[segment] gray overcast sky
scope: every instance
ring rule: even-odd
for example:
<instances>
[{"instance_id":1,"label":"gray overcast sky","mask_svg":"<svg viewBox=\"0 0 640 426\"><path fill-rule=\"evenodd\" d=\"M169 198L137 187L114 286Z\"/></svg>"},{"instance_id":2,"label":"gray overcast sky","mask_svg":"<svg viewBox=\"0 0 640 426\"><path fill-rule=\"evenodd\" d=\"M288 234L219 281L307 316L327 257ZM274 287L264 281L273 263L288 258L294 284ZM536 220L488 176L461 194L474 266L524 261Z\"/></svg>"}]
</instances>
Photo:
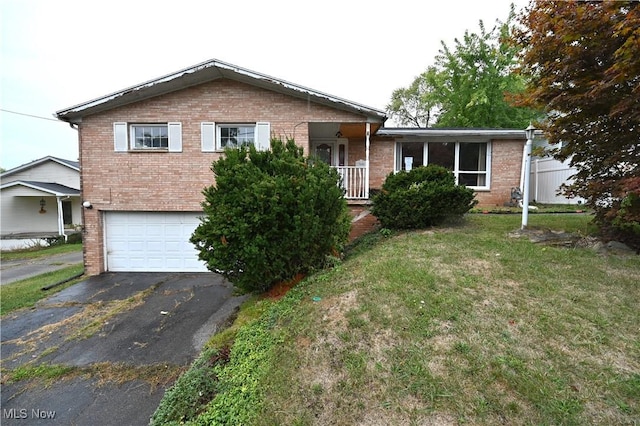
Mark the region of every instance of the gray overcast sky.
<instances>
[{"instance_id":1,"label":"gray overcast sky","mask_svg":"<svg viewBox=\"0 0 640 426\"><path fill-rule=\"evenodd\" d=\"M0 7L1 31L1 109L53 119L54 112L214 58L232 64L379 109L384 109L394 89L407 86L434 61L442 40L450 46L468 30L477 33L481 19L489 30L497 19L506 20L511 2L520 10L528 0L485 0L432 1L396 0L377 7L377 2L354 0L325 0L321 2L242 0L213 1L184 0L173 2L138 0L89 1L85 0L2 0ZM1 141L0 166L9 169L48 155L74 160L78 158L77 133L65 123L0 112Z\"/></svg>"}]
</instances>

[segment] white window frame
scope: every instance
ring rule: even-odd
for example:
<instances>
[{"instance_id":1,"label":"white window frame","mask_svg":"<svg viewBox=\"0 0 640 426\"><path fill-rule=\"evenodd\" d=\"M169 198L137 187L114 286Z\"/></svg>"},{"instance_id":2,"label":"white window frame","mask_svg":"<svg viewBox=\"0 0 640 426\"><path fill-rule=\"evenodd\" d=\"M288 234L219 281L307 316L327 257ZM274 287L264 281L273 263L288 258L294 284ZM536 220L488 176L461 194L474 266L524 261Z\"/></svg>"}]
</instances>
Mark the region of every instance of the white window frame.
<instances>
[{"instance_id":1,"label":"white window frame","mask_svg":"<svg viewBox=\"0 0 640 426\"><path fill-rule=\"evenodd\" d=\"M221 145L221 129L231 127L253 127L254 131L253 138L253 144L257 150L266 150L270 149L271 130L270 130L270 122L241 123L227 123L205 122L201 122L201 148L202 152L223 152L225 148Z\"/></svg>"},{"instance_id":2,"label":"white window frame","mask_svg":"<svg viewBox=\"0 0 640 426\"><path fill-rule=\"evenodd\" d=\"M257 127L255 123L223 123L216 125L215 142L215 147L217 151L221 151L230 146L222 146L222 129L227 128L253 128L253 142L250 144L256 146L257 142ZM235 148L240 146L232 146Z\"/></svg>"},{"instance_id":3,"label":"white window frame","mask_svg":"<svg viewBox=\"0 0 640 426\"><path fill-rule=\"evenodd\" d=\"M481 140L457 141L450 141L446 140L440 141L414 141L408 140L404 141L396 141L395 158L395 172L402 171L402 143L423 143L423 153L424 165L429 165L428 150L428 143L442 143L444 142L455 143L454 158L454 168L452 171L455 177L456 184L459 184L459 174L483 174L486 176L485 181L486 184L481 186L467 186L472 189L479 191L486 191L490 190L491 176L491 165L492 145L491 141ZM473 143L486 144L485 167L486 170L480 171L469 171L460 169L460 143Z\"/></svg>"},{"instance_id":4,"label":"white window frame","mask_svg":"<svg viewBox=\"0 0 640 426\"><path fill-rule=\"evenodd\" d=\"M130 149L136 151L143 150L141 151L152 150L169 150L169 127L167 123L148 123L142 124L134 123L129 125L129 133ZM135 146L136 140L136 129L140 128L164 128L166 132L167 146L165 147L157 147Z\"/></svg>"},{"instance_id":5,"label":"white window frame","mask_svg":"<svg viewBox=\"0 0 640 426\"><path fill-rule=\"evenodd\" d=\"M148 123L136 122L132 123L122 122L113 122L114 136L114 150L118 152L182 152L182 124L179 122L162 122ZM166 126L168 140L167 147L135 147L135 128L145 126Z\"/></svg>"}]
</instances>

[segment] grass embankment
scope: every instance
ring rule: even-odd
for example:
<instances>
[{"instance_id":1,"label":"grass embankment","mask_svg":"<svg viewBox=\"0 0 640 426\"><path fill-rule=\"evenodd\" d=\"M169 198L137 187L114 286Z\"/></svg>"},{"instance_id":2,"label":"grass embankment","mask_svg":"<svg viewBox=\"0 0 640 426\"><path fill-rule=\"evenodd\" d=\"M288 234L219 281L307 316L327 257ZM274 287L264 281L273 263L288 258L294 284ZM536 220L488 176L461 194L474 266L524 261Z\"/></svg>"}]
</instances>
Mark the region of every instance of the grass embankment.
<instances>
[{"instance_id":1,"label":"grass embankment","mask_svg":"<svg viewBox=\"0 0 640 426\"><path fill-rule=\"evenodd\" d=\"M84 269L83 264L77 264L52 272L47 273L30 278L3 285L0 288L0 316L21 308L32 307L40 300L66 288L78 282L81 278L74 279L52 288L48 290L42 290L42 288L53 285L82 273Z\"/></svg>"},{"instance_id":2,"label":"grass embankment","mask_svg":"<svg viewBox=\"0 0 640 426\"><path fill-rule=\"evenodd\" d=\"M5 261L24 259L31 259L54 256L55 255L82 251L82 244L62 244L49 247L44 247L36 246L26 249L7 251L2 251L0 254L0 260Z\"/></svg>"},{"instance_id":3,"label":"grass embankment","mask_svg":"<svg viewBox=\"0 0 640 426\"><path fill-rule=\"evenodd\" d=\"M534 244L524 238L510 238L508 233L519 228L520 218L515 215L471 215L459 226L396 234L353 253L342 265L302 281L280 301L264 302L264 314L240 328L225 363L215 362L207 370L215 384L214 400L192 412L204 411L192 424L345 424L632 424L640 418L640 262L635 255L601 255L588 248L568 249ZM529 224L570 232L587 232L588 215L535 215Z\"/></svg>"},{"instance_id":4,"label":"grass embankment","mask_svg":"<svg viewBox=\"0 0 640 426\"><path fill-rule=\"evenodd\" d=\"M79 281L73 280L61 285L45 291L40 289L60 282L83 272L83 264L77 264L53 272L47 273L31 278L0 286L0 316L5 315L17 309L34 306L37 301L63 289ZM0 258L3 262L8 261L27 259L34 259L53 256L68 253L82 251L82 244L64 244L44 248L37 246L21 250L9 251L1 251Z\"/></svg>"}]
</instances>

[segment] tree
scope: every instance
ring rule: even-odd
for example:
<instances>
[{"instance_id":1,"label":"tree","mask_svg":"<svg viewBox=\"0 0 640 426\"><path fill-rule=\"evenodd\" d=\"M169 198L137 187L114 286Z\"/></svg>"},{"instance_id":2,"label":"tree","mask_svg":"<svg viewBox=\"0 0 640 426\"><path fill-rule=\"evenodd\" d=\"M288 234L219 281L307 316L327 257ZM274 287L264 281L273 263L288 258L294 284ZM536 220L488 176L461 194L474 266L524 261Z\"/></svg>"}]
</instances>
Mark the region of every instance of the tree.
<instances>
[{"instance_id":1,"label":"tree","mask_svg":"<svg viewBox=\"0 0 640 426\"><path fill-rule=\"evenodd\" d=\"M515 14L512 6L507 22L496 21L496 25L488 33L480 20L480 33L470 33L466 31L462 40L455 39L454 49L449 48L444 42L435 60L435 66L429 67L426 72L417 77L409 88L397 89L392 95L392 99L387 108L388 114L402 125L430 126L432 118L436 117L433 127L477 127L500 128L525 128L532 119L537 117L536 112L528 108L512 104L511 98L525 89L525 81L521 76L512 72L518 62L518 48L509 43L510 35Z\"/></svg>"},{"instance_id":2,"label":"tree","mask_svg":"<svg viewBox=\"0 0 640 426\"><path fill-rule=\"evenodd\" d=\"M337 172L326 164L303 156L303 151L290 139L286 143L274 138L269 151L257 151L253 146L226 149L224 156L211 165L217 182L203 191L205 198L202 204L204 215L190 240L197 248L200 259L206 261L209 270L221 273L235 285L247 291L265 291L278 282L291 279L296 275L323 266L327 256L340 251L347 239L350 228L350 219Z\"/></svg>"},{"instance_id":3,"label":"tree","mask_svg":"<svg viewBox=\"0 0 640 426\"><path fill-rule=\"evenodd\" d=\"M387 107L387 111L397 122L400 126L427 127L437 120L438 103L434 91L435 81L438 77L438 73L435 67L429 67L425 72L415 79L409 87L396 89L392 94L391 101Z\"/></svg>"},{"instance_id":4,"label":"tree","mask_svg":"<svg viewBox=\"0 0 640 426\"><path fill-rule=\"evenodd\" d=\"M584 2L546 1L533 1L520 19L522 27L515 35L515 41L523 50L522 64L519 72L529 80L526 91L520 100L522 105L544 110L547 118L539 124L550 143L558 146L552 153L559 160L570 159L570 164L578 170L572 183L564 187L563 192L570 196L582 196L596 212L596 219L604 229L632 240L640 247L640 59L640 3L628 1Z\"/></svg>"}]
</instances>

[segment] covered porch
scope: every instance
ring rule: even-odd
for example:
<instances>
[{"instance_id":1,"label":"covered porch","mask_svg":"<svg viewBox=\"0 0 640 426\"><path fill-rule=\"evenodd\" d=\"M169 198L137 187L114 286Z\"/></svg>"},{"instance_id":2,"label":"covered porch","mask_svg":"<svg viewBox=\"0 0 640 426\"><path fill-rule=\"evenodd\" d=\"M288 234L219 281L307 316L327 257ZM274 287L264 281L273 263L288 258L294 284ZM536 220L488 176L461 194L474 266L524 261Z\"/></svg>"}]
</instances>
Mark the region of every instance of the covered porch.
<instances>
[{"instance_id":1,"label":"covered porch","mask_svg":"<svg viewBox=\"0 0 640 426\"><path fill-rule=\"evenodd\" d=\"M382 124L378 122L339 123L328 122L330 123L309 123L309 143L310 155L317 155L320 159L336 169L341 177L341 183L345 191L345 198L349 200L369 200L370 152L371 137Z\"/></svg>"},{"instance_id":2,"label":"covered porch","mask_svg":"<svg viewBox=\"0 0 640 426\"><path fill-rule=\"evenodd\" d=\"M15 181L2 185L2 225L0 231L0 236L2 248L7 250L9 246L20 246L19 241L26 242L56 237L62 237L66 241L68 236L76 232L82 221L80 190L54 183L29 181Z\"/></svg>"}]
</instances>

